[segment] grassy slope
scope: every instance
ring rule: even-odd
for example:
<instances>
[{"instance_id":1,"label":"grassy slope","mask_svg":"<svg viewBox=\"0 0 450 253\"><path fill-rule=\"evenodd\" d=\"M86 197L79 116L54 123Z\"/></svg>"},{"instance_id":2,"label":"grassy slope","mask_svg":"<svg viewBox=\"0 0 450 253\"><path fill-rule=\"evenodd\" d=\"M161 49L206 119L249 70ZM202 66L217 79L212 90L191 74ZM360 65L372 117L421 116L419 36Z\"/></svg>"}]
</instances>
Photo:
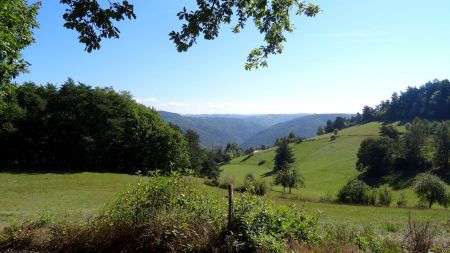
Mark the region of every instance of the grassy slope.
<instances>
[{"instance_id":1,"label":"grassy slope","mask_svg":"<svg viewBox=\"0 0 450 253\"><path fill-rule=\"evenodd\" d=\"M293 190L294 194L301 196L301 198L313 201L317 201L323 196L331 193L334 197L339 189L345 184L348 179L356 176L359 172L355 169L356 155L362 140L370 136L378 136L379 128L382 123L373 122L368 124L351 127L343 130L338 133L338 138L334 141L330 141L331 134L316 137L299 144L292 145L296 160L295 167L303 173L306 181L306 187L298 190ZM264 174L272 170L274 161L275 149L262 151L255 154L250 158L246 160L242 157L236 158L229 164L222 167L223 171L221 176L231 175L235 177L235 184L240 185L244 176L248 173L252 173L256 176L260 176L265 179L268 183L273 182L272 176L264 176ZM417 204L418 200L411 189L403 189L407 197L408 203L411 206ZM278 186L273 186L270 195L280 195L282 188ZM393 205L396 202L400 191L395 191ZM264 164L258 165L261 160L267 161Z\"/></svg>"},{"instance_id":2,"label":"grassy slope","mask_svg":"<svg viewBox=\"0 0 450 253\"><path fill-rule=\"evenodd\" d=\"M45 214L55 215L61 217L68 216L69 219L77 219L87 215L94 214L105 203L109 201L125 189L127 185L137 181L137 177L128 175L104 173L83 173L65 174L45 173L41 174L35 173L18 173L0 172L0 225L14 221L16 219Z\"/></svg>"}]
</instances>

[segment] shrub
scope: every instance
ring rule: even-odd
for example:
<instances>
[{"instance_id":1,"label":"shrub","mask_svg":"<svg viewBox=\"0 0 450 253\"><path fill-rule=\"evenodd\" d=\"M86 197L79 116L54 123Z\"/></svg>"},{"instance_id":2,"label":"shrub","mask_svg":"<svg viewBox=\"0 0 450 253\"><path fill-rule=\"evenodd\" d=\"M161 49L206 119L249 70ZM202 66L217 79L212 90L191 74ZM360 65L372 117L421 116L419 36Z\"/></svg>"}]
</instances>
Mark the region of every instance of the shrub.
<instances>
[{"instance_id":1,"label":"shrub","mask_svg":"<svg viewBox=\"0 0 450 253\"><path fill-rule=\"evenodd\" d=\"M409 252L429 252L429 250L432 246L435 239L436 233L436 228L432 226L430 222L422 223L412 222L410 217L409 219L408 225L403 237L403 247Z\"/></svg>"},{"instance_id":2,"label":"shrub","mask_svg":"<svg viewBox=\"0 0 450 253\"><path fill-rule=\"evenodd\" d=\"M249 173L244 177L244 181L242 186L236 188L235 190L239 192L249 192L250 194L254 194L262 196L266 194L268 186L267 185L265 181L260 179L256 180L253 175L254 174Z\"/></svg>"},{"instance_id":3,"label":"shrub","mask_svg":"<svg viewBox=\"0 0 450 253\"><path fill-rule=\"evenodd\" d=\"M357 235L355 239L355 243L358 247L358 248L364 252L382 252L382 243L379 237L374 231L372 227L368 226L365 226L360 234Z\"/></svg>"},{"instance_id":4,"label":"shrub","mask_svg":"<svg viewBox=\"0 0 450 253\"><path fill-rule=\"evenodd\" d=\"M362 181L361 181L357 179L353 179L348 181L338 193L337 197L339 202L353 204L367 204L368 202L370 187Z\"/></svg>"},{"instance_id":5,"label":"shrub","mask_svg":"<svg viewBox=\"0 0 450 253\"><path fill-rule=\"evenodd\" d=\"M406 196L404 192L402 192L401 191L400 196L397 202L397 207L402 208L402 207L406 207L407 205L407 201Z\"/></svg>"},{"instance_id":6,"label":"shrub","mask_svg":"<svg viewBox=\"0 0 450 253\"><path fill-rule=\"evenodd\" d=\"M255 179L252 173L248 173L244 178L244 186L246 182L248 183L252 183L256 180Z\"/></svg>"},{"instance_id":7,"label":"shrub","mask_svg":"<svg viewBox=\"0 0 450 253\"><path fill-rule=\"evenodd\" d=\"M434 203L438 203L446 208L450 203L450 193L447 189L446 184L437 176L430 173L420 173L416 178L414 184L415 191L421 201L428 204L428 207L431 208Z\"/></svg>"},{"instance_id":8,"label":"shrub","mask_svg":"<svg viewBox=\"0 0 450 253\"><path fill-rule=\"evenodd\" d=\"M395 233L400 231L400 226L398 224L392 223L386 223L386 231L389 232Z\"/></svg>"},{"instance_id":9,"label":"shrub","mask_svg":"<svg viewBox=\"0 0 450 253\"><path fill-rule=\"evenodd\" d=\"M383 206L389 207L392 201L392 192L389 188L385 186L386 187L384 187L378 191L378 194L379 204Z\"/></svg>"},{"instance_id":10,"label":"shrub","mask_svg":"<svg viewBox=\"0 0 450 253\"><path fill-rule=\"evenodd\" d=\"M234 176L230 175L225 175L221 180L220 184L219 185L220 188L222 188L226 189L228 184L233 185L234 185L235 181L235 180Z\"/></svg>"},{"instance_id":11,"label":"shrub","mask_svg":"<svg viewBox=\"0 0 450 253\"><path fill-rule=\"evenodd\" d=\"M241 198L236 201L233 232L227 239L229 247L232 247L233 252L241 251L244 252L283 252L285 244L290 240L296 240L304 242L311 242L317 239L318 235L315 231L315 227L317 222L317 218L305 216L296 209L291 207L275 207L267 202L249 195L244 194Z\"/></svg>"},{"instance_id":12,"label":"shrub","mask_svg":"<svg viewBox=\"0 0 450 253\"><path fill-rule=\"evenodd\" d=\"M261 180L256 180L254 186L254 194L262 196L265 195L268 189L268 187L265 181L266 180L259 179Z\"/></svg>"},{"instance_id":13,"label":"shrub","mask_svg":"<svg viewBox=\"0 0 450 253\"><path fill-rule=\"evenodd\" d=\"M371 189L368 191L367 198L367 204L370 205L374 206L377 205L378 195L378 189L374 188L376 189Z\"/></svg>"}]
</instances>

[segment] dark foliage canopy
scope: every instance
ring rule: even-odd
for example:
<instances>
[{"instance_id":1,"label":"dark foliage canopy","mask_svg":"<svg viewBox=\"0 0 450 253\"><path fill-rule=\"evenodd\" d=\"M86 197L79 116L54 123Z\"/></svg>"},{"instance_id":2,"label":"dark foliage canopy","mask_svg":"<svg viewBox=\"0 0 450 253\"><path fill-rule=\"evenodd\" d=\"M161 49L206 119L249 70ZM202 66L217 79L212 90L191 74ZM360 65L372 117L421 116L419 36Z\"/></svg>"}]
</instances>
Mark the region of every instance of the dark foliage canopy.
<instances>
[{"instance_id":1,"label":"dark foliage canopy","mask_svg":"<svg viewBox=\"0 0 450 253\"><path fill-rule=\"evenodd\" d=\"M450 168L449 164L450 156L450 129L449 124L444 123L446 122L442 122L437 125L433 135L435 153L433 157L433 161L436 167L446 169Z\"/></svg>"},{"instance_id":2,"label":"dark foliage canopy","mask_svg":"<svg viewBox=\"0 0 450 253\"><path fill-rule=\"evenodd\" d=\"M390 171L393 167L395 163L395 144L393 140L389 138L385 137L380 137L378 138L368 138L362 141L360 148L357 154L357 161L356 166L359 171L365 171L369 174L379 176L384 175Z\"/></svg>"},{"instance_id":3,"label":"dark foliage canopy","mask_svg":"<svg viewBox=\"0 0 450 253\"><path fill-rule=\"evenodd\" d=\"M85 170L110 170L124 172L139 170L151 170L156 169L167 171L186 167L189 163L189 156L185 139L181 133L168 126L158 115L156 111L139 104L132 99L131 95L125 92L119 93L110 88L93 88L84 84L77 84L70 79L58 89L54 85L39 86L29 82L22 85L6 85L0 86L1 91L0 104L0 163L2 167L74 169Z\"/></svg>"},{"instance_id":4,"label":"dark foliage canopy","mask_svg":"<svg viewBox=\"0 0 450 253\"><path fill-rule=\"evenodd\" d=\"M376 120L389 121L411 121L417 117L430 120L446 120L450 119L450 81L446 79L444 80L434 80L423 85L418 88L414 87L408 87L406 91L399 94L395 93L392 95L391 100L382 101L375 109L368 106L364 106L361 122L368 122Z\"/></svg>"}]
</instances>

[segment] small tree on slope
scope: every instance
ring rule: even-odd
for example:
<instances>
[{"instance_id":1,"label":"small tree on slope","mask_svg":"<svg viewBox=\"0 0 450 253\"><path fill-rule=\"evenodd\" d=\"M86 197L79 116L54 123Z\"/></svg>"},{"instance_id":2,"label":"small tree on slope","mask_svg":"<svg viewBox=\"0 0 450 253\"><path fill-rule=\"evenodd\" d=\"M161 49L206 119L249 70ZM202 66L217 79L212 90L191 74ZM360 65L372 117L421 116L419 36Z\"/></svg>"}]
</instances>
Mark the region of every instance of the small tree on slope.
<instances>
[{"instance_id":1,"label":"small tree on slope","mask_svg":"<svg viewBox=\"0 0 450 253\"><path fill-rule=\"evenodd\" d=\"M433 204L437 202L439 204L446 207L450 204L450 193L447 189L446 184L437 176L430 173L421 173L416 176L415 182L415 191L421 201L428 203L428 207L431 208Z\"/></svg>"}]
</instances>

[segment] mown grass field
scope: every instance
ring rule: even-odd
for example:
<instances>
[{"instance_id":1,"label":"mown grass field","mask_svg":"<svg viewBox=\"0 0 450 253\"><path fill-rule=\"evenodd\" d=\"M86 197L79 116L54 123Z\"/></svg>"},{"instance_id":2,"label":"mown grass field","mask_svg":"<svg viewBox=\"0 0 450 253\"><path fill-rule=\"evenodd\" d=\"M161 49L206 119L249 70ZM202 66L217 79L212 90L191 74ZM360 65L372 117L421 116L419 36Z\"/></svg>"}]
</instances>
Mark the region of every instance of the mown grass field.
<instances>
[{"instance_id":1,"label":"mown grass field","mask_svg":"<svg viewBox=\"0 0 450 253\"><path fill-rule=\"evenodd\" d=\"M98 173L28 173L0 172L0 226L12 222L21 220L25 218L43 215L51 215L57 218L65 218L73 220L77 220L83 217L95 214L104 204L114 198L116 195L125 190L128 184L137 182L138 177L124 174Z\"/></svg>"},{"instance_id":2,"label":"mown grass field","mask_svg":"<svg viewBox=\"0 0 450 253\"><path fill-rule=\"evenodd\" d=\"M306 187L293 190L293 195L303 199L315 202L319 201L321 197L330 196L335 197L340 188L351 178L355 177L360 173L356 170L355 165L357 158L357 154L360 144L365 138L379 135L379 128L382 124L378 122L373 122L368 124L351 127L340 131L336 140L330 141L331 134L327 134L310 139L298 144L292 144L292 148L295 155L296 161L294 166L303 174L306 182ZM258 152L249 158L241 157L232 160L229 164L222 166L223 171L221 175L222 179L230 175L234 177L236 185L241 185L246 174L251 173L256 177L262 178L269 184L273 182L273 176L265 174L271 172L274 165L275 148ZM414 206L418 204L418 200L411 188L407 187L394 190L394 196L393 205L396 202L401 192L405 192L409 206ZM279 186L272 186L272 191L271 195L279 195L284 190ZM404 126L397 126L400 131L404 131ZM437 205L433 208L440 208Z\"/></svg>"}]
</instances>

